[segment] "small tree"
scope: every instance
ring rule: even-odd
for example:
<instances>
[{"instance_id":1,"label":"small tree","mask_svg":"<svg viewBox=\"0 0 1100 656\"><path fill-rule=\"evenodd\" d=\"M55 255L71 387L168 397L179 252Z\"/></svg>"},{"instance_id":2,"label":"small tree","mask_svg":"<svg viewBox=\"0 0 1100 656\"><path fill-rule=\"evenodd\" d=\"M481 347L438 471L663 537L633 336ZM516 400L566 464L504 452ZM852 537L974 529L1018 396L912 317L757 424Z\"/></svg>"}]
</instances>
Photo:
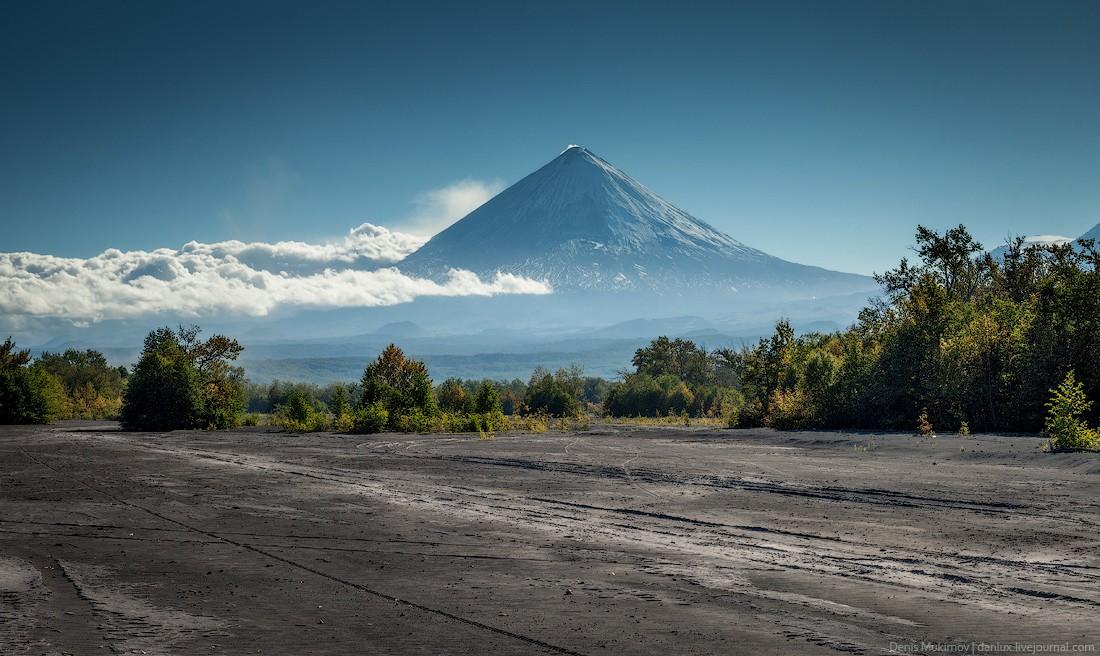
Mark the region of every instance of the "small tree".
<instances>
[{"instance_id":1,"label":"small tree","mask_svg":"<svg viewBox=\"0 0 1100 656\"><path fill-rule=\"evenodd\" d=\"M445 411L457 413L466 413L472 410L473 402L466 390L461 381L455 378L450 378L443 382L437 390L437 395L439 407Z\"/></svg>"},{"instance_id":2,"label":"small tree","mask_svg":"<svg viewBox=\"0 0 1100 656\"><path fill-rule=\"evenodd\" d=\"M499 393L495 384L492 381L486 380L481 383L474 402L474 408L476 412L481 414L498 413L502 412L502 405Z\"/></svg>"},{"instance_id":3,"label":"small tree","mask_svg":"<svg viewBox=\"0 0 1100 656\"><path fill-rule=\"evenodd\" d=\"M436 414L437 409L430 377L423 362L406 358L402 350L391 343L365 370L361 382L362 391L359 403L360 409L379 404L386 410L391 428L397 427L403 418L414 414L428 416Z\"/></svg>"},{"instance_id":4,"label":"small tree","mask_svg":"<svg viewBox=\"0 0 1100 656\"><path fill-rule=\"evenodd\" d=\"M1089 428L1081 416L1091 408L1092 404L1086 397L1083 384L1077 380L1074 370L1069 370L1058 388L1050 390L1051 396L1049 401L1045 404L1048 411L1045 423L1045 429L1055 448L1081 449L1100 448L1100 435L1096 430Z\"/></svg>"},{"instance_id":5,"label":"small tree","mask_svg":"<svg viewBox=\"0 0 1100 656\"><path fill-rule=\"evenodd\" d=\"M282 408L283 412L290 418L296 421L305 423L309 421L315 412L311 398L303 391L299 389L295 389L289 395L286 403Z\"/></svg>"},{"instance_id":6,"label":"small tree","mask_svg":"<svg viewBox=\"0 0 1100 656\"><path fill-rule=\"evenodd\" d=\"M159 431L198 427L202 411L201 384L193 362L181 345L174 331L168 328L153 330L146 338L142 355L130 374L120 413L120 423L125 430L146 430Z\"/></svg>"},{"instance_id":7,"label":"small tree","mask_svg":"<svg viewBox=\"0 0 1100 656\"><path fill-rule=\"evenodd\" d=\"M917 418L917 434L925 437L934 436L934 429L932 424L930 421L927 409L923 407Z\"/></svg>"},{"instance_id":8,"label":"small tree","mask_svg":"<svg viewBox=\"0 0 1100 656\"><path fill-rule=\"evenodd\" d=\"M333 388L332 395L328 403L329 410L337 420L348 415L351 410L350 398L346 386L342 384L336 384Z\"/></svg>"}]
</instances>

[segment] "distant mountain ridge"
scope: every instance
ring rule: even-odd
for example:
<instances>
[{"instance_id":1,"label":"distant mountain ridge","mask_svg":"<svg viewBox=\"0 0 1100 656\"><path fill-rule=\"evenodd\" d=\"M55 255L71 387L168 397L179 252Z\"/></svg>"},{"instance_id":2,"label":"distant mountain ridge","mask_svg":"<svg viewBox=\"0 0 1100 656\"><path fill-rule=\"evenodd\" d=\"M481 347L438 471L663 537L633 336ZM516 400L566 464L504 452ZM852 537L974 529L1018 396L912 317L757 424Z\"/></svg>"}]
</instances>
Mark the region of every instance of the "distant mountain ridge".
<instances>
[{"instance_id":1,"label":"distant mountain ridge","mask_svg":"<svg viewBox=\"0 0 1100 656\"><path fill-rule=\"evenodd\" d=\"M511 186L439 234L397 265L406 273L439 277L452 268L467 269L484 276L500 271L549 281L556 290L653 291L672 294L715 289L732 292L769 290L791 299L846 293L875 287L868 277L789 262L750 247L681 210L586 148L572 145L552 161Z\"/></svg>"}]
</instances>

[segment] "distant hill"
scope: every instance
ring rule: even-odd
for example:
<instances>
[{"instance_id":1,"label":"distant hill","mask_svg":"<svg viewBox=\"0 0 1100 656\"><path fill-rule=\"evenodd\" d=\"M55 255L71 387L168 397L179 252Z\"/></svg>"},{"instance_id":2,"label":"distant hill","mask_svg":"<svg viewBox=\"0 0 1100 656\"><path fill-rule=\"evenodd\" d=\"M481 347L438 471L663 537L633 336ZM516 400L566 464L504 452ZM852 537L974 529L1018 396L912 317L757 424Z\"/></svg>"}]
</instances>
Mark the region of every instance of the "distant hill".
<instances>
[{"instance_id":1,"label":"distant hill","mask_svg":"<svg viewBox=\"0 0 1100 656\"><path fill-rule=\"evenodd\" d=\"M411 321L400 321L386 324L369 333L374 336L390 338L400 338L419 337L426 334L425 329L419 325Z\"/></svg>"}]
</instances>

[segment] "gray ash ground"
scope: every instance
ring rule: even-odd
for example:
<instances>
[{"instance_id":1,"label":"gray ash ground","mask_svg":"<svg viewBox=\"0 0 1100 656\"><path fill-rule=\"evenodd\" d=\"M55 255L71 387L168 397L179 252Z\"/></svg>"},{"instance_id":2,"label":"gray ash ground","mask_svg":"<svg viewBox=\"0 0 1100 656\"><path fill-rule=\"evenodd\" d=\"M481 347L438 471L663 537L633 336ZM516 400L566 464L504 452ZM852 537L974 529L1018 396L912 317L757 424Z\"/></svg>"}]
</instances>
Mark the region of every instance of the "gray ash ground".
<instances>
[{"instance_id":1,"label":"gray ash ground","mask_svg":"<svg viewBox=\"0 0 1100 656\"><path fill-rule=\"evenodd\" d=\"M281 434L258 429L229 432L121 433L108 423L0 428L0 654L223 654L500 653L637 654L884 653L917 643L1100 644L1100 454L1043 454L1039 438L1024 436L941 437L597 426L586 432L477 436Z\"/></svg>"}]
</instances>

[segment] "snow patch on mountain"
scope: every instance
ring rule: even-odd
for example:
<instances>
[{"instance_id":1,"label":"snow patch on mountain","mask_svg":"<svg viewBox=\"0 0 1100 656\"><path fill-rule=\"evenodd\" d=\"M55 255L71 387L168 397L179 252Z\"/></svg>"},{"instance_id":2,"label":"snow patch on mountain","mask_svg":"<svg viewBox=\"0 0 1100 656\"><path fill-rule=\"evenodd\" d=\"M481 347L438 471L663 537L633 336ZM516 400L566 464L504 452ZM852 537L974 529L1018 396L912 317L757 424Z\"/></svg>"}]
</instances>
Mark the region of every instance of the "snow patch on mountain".
<instances>
[{"instance_id":1,"label":"snow patch on mountain","mask_svg":"<svg viewBox=\"0 0 1100 656\"><path fill-rule=\"evenodd\" d=\"M1097 225L1076 238L1048 234L1028 236L1023 237L1023 244L1025 247L1036 246L1042 247L1056 245L1062 245L1072 243L1078 244L1083 240L1091 240L1100 243L1100 224ZM990 250L990 254L997 259L1003 259L1008 249L1007 243Z\"/></svg>"}]
</instances>

